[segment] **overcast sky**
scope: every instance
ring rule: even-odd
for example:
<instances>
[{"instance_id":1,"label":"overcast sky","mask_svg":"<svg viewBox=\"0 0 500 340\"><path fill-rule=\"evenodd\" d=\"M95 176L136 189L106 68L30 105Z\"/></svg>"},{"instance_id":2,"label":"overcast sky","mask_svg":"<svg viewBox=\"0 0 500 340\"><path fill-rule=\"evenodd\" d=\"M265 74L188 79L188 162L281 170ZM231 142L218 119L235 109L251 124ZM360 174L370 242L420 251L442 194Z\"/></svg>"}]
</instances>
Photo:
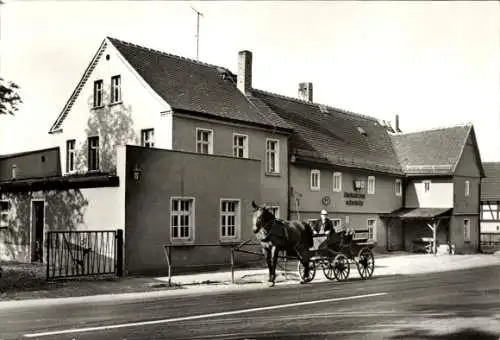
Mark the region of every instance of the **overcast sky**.
<instances>
[{"instance_id":1,"label":"overcast sky","mask_svg":"<svg viewBox=\"0 0 500 340\"><path fill-rule=\"evenodd\" d=\"M254 87L290 96L297 97L298 82L309 81L314 83L314 101L392 121L397 112L400 116L400 126L405 132L470 122L475 126L483 161L500 161L500 3L495 1L479 2L314 2L310 1L270 2L236 2L70 1L48 1L2 0L6 3L1 8L1 75L18 83L22 88L23 105L16 117L0 117L0 153L13 152L52 146L48 130L67 100L103 39L108 36L187 57L196 58L196 16L191 6L204 13L200 29L200 60L228 68L237 73L237 51L247 49L254 53L253 82Z\"/></svg>"}]
</instances>

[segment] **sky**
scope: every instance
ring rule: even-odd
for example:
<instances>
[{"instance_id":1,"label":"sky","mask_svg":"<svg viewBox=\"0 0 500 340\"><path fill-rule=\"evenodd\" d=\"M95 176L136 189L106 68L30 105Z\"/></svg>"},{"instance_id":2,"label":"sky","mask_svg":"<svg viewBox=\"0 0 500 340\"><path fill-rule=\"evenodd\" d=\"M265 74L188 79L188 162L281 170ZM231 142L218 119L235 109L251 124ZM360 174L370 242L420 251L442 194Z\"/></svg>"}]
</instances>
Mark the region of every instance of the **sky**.
<instances>
[{"instance_id":1,"label":"sky","mask_svg":"<svg viewBox=\"0 0 500 340\"><path fill-rule=\"evenodd\" d=\"M253 54L253 87L297 98L299 82L312 82L314 87L314 101L393 122L395 114L399 114L401 130L408 132L473 122L483 161L500 161L500 2L492 1L425 2L301 1L213 1L48 1L4 0L0 10L0 75L19 84L24 102L16 116L0 116L0 153L24 151L53 146L48 130L62 109L103 39L109 36L174 54L196 59L196 15L192 7L203 13L200 23L200 61L226 67L236 73L238 50L250 50Z\"/></svg>"}]
</instances>

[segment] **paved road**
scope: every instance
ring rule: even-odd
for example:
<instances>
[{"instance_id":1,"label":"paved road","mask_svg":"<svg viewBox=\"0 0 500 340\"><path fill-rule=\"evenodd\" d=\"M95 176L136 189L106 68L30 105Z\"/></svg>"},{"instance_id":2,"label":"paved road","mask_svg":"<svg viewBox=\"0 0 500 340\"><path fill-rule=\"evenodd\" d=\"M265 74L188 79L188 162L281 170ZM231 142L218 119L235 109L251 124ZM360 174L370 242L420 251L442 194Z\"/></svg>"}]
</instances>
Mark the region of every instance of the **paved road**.
<instances>
[{"instance_id":1,"label":"paved road","mask_svg":"<svg viewBox=\"0 0 500 340\"><path fill-rule=\"evenodd\" d=\"M353 280L344 283L334 282L313 282L307 285L283 284L271 288L231 291L215 294L206 293L127 301L90 303L75 305L41 306L26 308L11 308L0 310L0 339L115 339L340 339L500 339L500 267L488 267L470 270L413 276L398 276L374 278L368 281ZM432 332L449 334L446 336L431 335ZM460 326L471 330L460 331Z\"/></svg>"}]
</instances>

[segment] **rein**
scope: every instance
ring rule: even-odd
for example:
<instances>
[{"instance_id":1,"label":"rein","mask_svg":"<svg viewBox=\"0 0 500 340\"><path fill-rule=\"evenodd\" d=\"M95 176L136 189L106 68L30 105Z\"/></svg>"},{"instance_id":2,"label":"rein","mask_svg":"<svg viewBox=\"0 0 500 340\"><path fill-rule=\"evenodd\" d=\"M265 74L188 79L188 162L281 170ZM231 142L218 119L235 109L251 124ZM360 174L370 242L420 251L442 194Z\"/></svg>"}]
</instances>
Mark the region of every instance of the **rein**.
<instances>
[{"instance_id":1,"label":"rein","mask_svg":"<svg viewBox=\"0 0 500 340\"><path fill-rule=\"evenodd\" d=\"M274 217L274 219L260 228L260 234L264 235L263 236L260 240L262 242L266 242L270 236L276 236L282 238L285 242L288 241L288 232L286 226L283 226L284 232L284 237L275 233L272 232L272 227L276 225L277 220ZM270 228L268 227L271 226Z\"/></svg>"}]
</instances>

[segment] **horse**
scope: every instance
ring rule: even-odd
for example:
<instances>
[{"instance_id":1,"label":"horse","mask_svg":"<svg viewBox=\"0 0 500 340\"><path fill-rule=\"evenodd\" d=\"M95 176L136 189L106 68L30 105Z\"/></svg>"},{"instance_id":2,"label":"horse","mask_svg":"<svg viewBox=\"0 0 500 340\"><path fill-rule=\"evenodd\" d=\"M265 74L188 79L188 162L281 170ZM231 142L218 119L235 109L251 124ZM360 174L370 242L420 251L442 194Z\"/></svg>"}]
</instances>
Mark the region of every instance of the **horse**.
<instances>
[{"instance_id":1,"label":"horse","mask_svg":"<svg viewBox=\"0 0 500 340\"><path fill-rule=\"evenodd\" d=\"M269 271L269 280L271 288L275 285L276 273L276 267L279 251L285 250L287 254L291 253L295 255L304 267L304 277L309 277L309 250L313 245L313 231L310 225L306 222L297 220L293 221L288 221L280 219L276 219L273 213L266 207L260 207L252 200L253 216L253 232L257 237L261 244L263 253L265 257ZM301 280L301 284L307 281Z\"/></svg>"}]
</instances>

